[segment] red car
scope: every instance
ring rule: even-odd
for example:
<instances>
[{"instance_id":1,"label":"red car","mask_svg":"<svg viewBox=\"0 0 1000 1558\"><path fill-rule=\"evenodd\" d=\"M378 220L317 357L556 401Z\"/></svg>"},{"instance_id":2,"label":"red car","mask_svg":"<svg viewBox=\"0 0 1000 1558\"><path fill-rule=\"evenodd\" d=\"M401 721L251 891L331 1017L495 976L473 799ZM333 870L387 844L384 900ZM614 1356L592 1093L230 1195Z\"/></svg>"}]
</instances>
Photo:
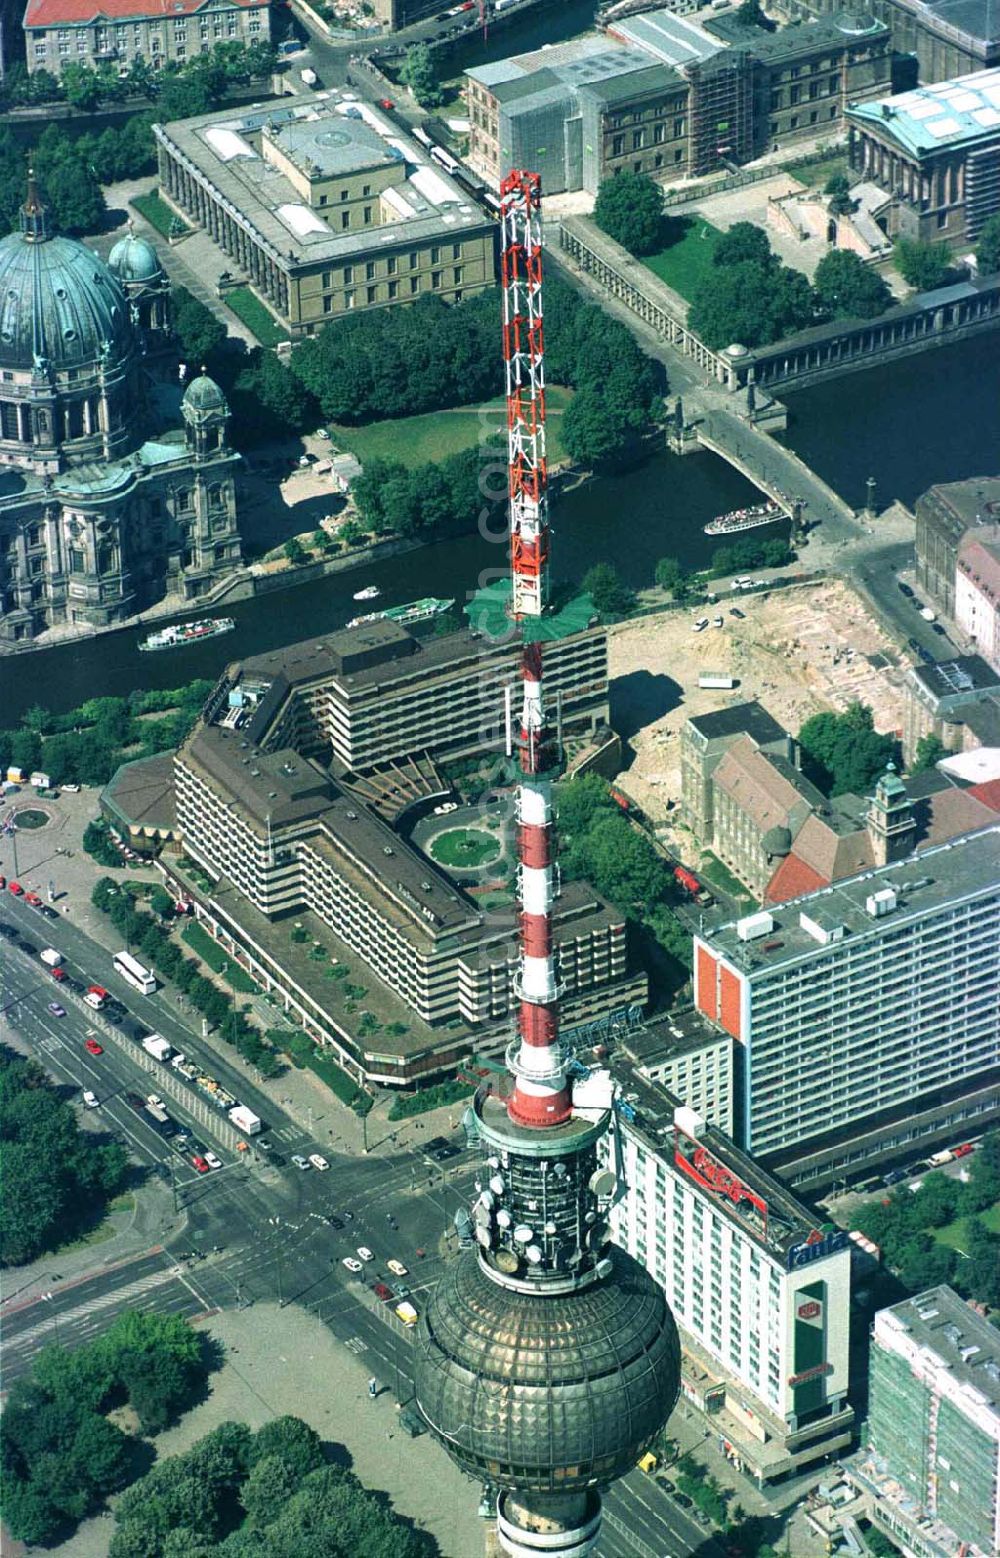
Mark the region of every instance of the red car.
<instances>
[{"instance_id":1,"label":"red car","mask_svg":"<svg viewBox=\"0 0 1000 1558\"><path fill-rule=\"evenodd\" d=\"M24 890L20 883L13 879L8 885L8 890L13 896L23 896Z\"/></svg>"},{"instance_id":2,"label":"red car","mask_svg":"<svg viewBox=\"0 0 1000 1558\"><path fill-rule=\"evenodd\" d=\"M390 1288L385 1284L381 1282L375 1282L372 1286L372 1290L379 1299L384 1302L392 1302L394 1296Z\"/></svg>"},{"instance_id":3,"label":"red car","mask_svg":"<svg viewBox=\"0 0 1000 1558\"><path fill-rule=\"evenodd\" d=\"M394 101L388 98L379 99L379 106L386 110L392 110L396 107Z\"/></svg>"},{"instance_id":4,"label":"red car","mask_svg":"<svg viewBox=\"0 0 1000 1558\"><path fill-rule=\"evenodd\" d=\"M210 1167L206 1160L198 1154L191 1155L191 1163L199 1174L206 1174L210 1172Z\"/></svg>"},{"instance_id":5,"label":"red car","mask_svg":"<svg viewBox=\"0 0 1000 1558\"><path fill-rule=\"evenodd\" d=\"M40 907L42 903L41 897L37 894L33 892L28 892L25 896L25 902L32 907Z\"/></svg>"},{"instance_id":6,"label":"red car","mask_svg":"<svg viewBox=\"0 0 1000 1558\"><path fill-rule=\"evenodd\" d=\"M966 1143L953 1148L953 1154L954 1158L958 1159L970 1154L975 1150L973 1143Z\"/></svg>"},{"instance_id":7,"label":"red car","mask_svg":"<svg viewBox=\"0 0 1000 1558\"><path fill-rule=\"evenodd\" d=\"M66 979L67 975L65 970L61 967L52 967L50 971L53 978L58 981L62 981Z\"/></svg>"},{"instance_id":8,"label":"red car","mask_svg":"<svg viewBox=\"0 0 1000 1558\"><path fill-rule=\"evenodd\" d=\"M85 1042L85 1048L91 1055L96 1056L103 1054L103 1048L96 1039L88 1038Z\"/></svg>"}]
</instances>

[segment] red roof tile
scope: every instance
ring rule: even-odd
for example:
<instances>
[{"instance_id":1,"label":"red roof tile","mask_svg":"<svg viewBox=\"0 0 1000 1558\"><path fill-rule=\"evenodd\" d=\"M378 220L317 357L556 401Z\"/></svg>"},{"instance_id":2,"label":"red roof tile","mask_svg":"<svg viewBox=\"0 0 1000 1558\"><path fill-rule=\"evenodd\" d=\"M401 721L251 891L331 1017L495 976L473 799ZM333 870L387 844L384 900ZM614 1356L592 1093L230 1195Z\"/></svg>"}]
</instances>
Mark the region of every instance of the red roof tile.
<instances>
[{"instance_id":1,"label":"red roof tile","mask_svg":"<svg viewBox=\"0 0 1000 1558\"><path fill-rule=\"evenodd\" d=\"M1000 811L1000 779L994 779L970 787L965 793L980 801L995 811Z\"/></svg>"},{"instance_id":2,"label":"red roof tile","mask_svg":"<svg viewBox=\"0 0 1000 1558\"><path fill-rule=\"evenodd\" d=\"M193 14L207 6L208 0L28 0L23 22L24 28L46 28L70 25L88 24L103 18L114 22L126 22L131 20L156 19ZM247 9L261 4L261 0L227 0L231 6Z\"/></svg>"},{"instance_id":3,"label":"red roof tile","mask_svg":"<svg viewBox=\"0 0 1000 1558\"><path fill-rule=\"evenodd\" d=\"M772 877L765 891L764 900L765 904L778 904L830 885L828 880L792 853L783 860Z\"/></svg>"}]
</instances>

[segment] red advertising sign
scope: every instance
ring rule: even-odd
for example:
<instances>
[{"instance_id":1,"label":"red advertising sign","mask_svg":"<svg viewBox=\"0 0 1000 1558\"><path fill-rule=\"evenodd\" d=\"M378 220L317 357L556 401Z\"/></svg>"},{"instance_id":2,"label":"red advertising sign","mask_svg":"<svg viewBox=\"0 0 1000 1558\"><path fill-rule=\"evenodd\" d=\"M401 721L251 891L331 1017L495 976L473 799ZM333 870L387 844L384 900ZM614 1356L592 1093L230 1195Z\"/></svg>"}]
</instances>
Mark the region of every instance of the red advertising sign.
<instances>
[{"instance_id":1,"label":"red advertising sign","mask_svg":"<svg viewBox=\"0 0 1000 1558\"><path fill-rule=\"evenodd\" d=\"M812 1320L819 1316L821 1312L821 1306L819 1301L808 1301L798 1306L797 1313L799 1319L806 1320Z\"/></svg>"},{"instance_id":2,"label":"red advertising sign","mask_svg":"<svg viewBox=\"0 0 1000 1558\"><path fill-rule=\"evenodd\" d=\"M737 1213L746 1216L750 1206L759 1216L765 1233L767 1225L767 1203L762 1197L743 1182L736 1174L693 1138L678 1130L675 1134L675 1162L686 1174L702 1187L729 1200Z\"/></svg>"},{"instance_id":3,"label":"red advertising sign","mask_svg":"<svg viewBox=\"0 0 1000 1558\"><path fill-rule=\"evenodd\" d=\"M828 1375L833 1372L833 1364L826 1362L815 1366L788 1378L789 1385L794 1387L802 1384L814 1378Z\"/></svg>"}]
</instances>

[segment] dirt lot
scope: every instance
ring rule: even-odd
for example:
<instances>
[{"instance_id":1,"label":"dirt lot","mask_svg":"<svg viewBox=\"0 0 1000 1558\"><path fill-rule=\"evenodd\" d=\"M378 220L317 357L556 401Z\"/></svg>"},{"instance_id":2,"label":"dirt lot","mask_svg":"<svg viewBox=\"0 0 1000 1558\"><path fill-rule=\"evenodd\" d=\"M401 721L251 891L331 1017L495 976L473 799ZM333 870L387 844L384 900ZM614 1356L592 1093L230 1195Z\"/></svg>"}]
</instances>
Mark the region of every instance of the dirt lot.
<instances>
[{"instance_id":1,"label":"dirt lot","mask_svg":"<svg viewBox=\"0 0 1000 1558\"><path fill-rule=\"evenodd\" d=\"M894 664L896 652L863 602L840 580L738 598L743 621L731 615L731 598L723 597L717 606L661 614L618 626L611 633L609 650L613 721L635 754L621 779L624 788L655 822L667 819L667 802L680 796L680 731L685 719L756 698L781 725L795 733L808 716L825 709L841 711L856 699L872 706L878 730L899 730L902 724L902 677L907 666ZM699 689L698 676L707 672L730 674L739 680L733 691ZM692 622L701 614L723 617L723 626L692 633Z\"/></svg>"}]
</instances>

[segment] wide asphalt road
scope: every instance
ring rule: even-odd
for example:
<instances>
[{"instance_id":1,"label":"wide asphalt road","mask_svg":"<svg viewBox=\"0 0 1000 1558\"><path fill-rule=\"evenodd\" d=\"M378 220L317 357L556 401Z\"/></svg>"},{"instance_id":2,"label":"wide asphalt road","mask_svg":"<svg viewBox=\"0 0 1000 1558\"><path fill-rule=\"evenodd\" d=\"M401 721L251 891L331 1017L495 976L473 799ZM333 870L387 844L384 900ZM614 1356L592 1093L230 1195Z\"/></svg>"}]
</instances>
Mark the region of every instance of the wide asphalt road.
<instances>
[{"instance_id":1,"label":"wide asphalt road","mask_svg":"<svg viewBox=\"0 0 1000 1558\"><path fill-rule=\"evenodd\" d=\"M192 1088L189 1109L169 1096L168 1111L193 1137L183 1152L160 1138L127 1098L151 1091L156 1081L138 1044L116 1042L89 1007L59 988L40 958L7 939L0 939L0 1011L48 1070L69 1089L93 1089L102 1104L90 1116L125 1141L138 1164L171 1179L179 1210L179 1227L152 1250L62 1285L55 1256L50 1292L19 1303L14 1273L4 1314L4 1376L7 1387L29 1370L39 1347L51 1342L73 1347L100 1334L124 1307L190 1316L265 1300L299 1304L314 1313L402 1403L412 1396L411 1333L371 1289L375 1280L394 1280L385 1263L391 1257L403 1262L417 1310L457 1248L452 1224L455 1211L470 1200L477 1165L468 1152L440 1166L419 1150L358 1158L323 1146L330 1171L302 1171L222 1150L198 1121L204 1105ZM602 1553L608 1558L721 1558L720 1549L657 1483L635 1472L609 1492ZM95 981L120 994L128 1008L190 1055L204 1047L156 998L142 998L111 974L109 955L63 918L56 923L4 895L0 919L39 949L56 941L82 983ZM206 1068L265 1118L283 1153L313 1147L296 1124L256 1091L239 1069L224 1065L205 1047ZM198 1175L188 1157L198 1142L215 1149L225 1166L210 1175ZM362 1245L374 1253L358 1276L343 1264ZM93 1057L84 1046L95 1035L104 1053ZM62 1018L48 1011L53 1000L66 1010Z\"/></svg>"}]
</instances>

